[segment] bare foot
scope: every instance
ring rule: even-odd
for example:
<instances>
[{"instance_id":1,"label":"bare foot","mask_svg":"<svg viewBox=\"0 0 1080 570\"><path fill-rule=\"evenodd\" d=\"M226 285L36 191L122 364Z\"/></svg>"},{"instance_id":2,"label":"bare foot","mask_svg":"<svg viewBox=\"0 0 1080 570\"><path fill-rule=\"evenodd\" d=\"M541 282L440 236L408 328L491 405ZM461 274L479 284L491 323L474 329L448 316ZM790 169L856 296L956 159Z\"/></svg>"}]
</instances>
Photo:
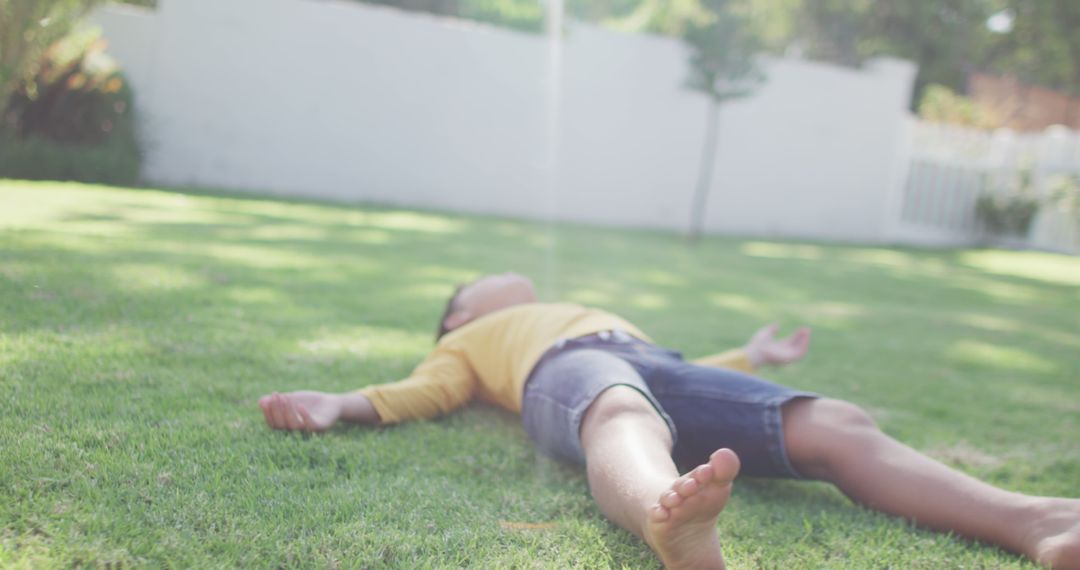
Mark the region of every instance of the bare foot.
<instances>
[{"instance_id":1,"label":"bare foot","mask_svg":"<svg viewBox=\"0 0 1080 570\"><path fill-rule=\"evenodd\" d=\"M661 494L657 503L648 510L643 535L646 541L656 553L667 568L722 569L724 565L716 525L717 518L729 499L733 481L740 467L739 459L734 452L728 449L722 449L713 453L708 463L699 466L673 483L670 489Z\"/></svg>"},{"instance_id":2,"label":"bare foot","mask_svg":"<svg viewBox=\"0 0 1080 570\"><path fill-rule=\"evenodd\" d=\"M1048 499L1046 503L1039 508L1044 513L1032 527L1031 541L1032 547L1026 554L1042 565L1058 570L1080 570L1080 500L1072 499Z\"/></svg>"}]
</instances>

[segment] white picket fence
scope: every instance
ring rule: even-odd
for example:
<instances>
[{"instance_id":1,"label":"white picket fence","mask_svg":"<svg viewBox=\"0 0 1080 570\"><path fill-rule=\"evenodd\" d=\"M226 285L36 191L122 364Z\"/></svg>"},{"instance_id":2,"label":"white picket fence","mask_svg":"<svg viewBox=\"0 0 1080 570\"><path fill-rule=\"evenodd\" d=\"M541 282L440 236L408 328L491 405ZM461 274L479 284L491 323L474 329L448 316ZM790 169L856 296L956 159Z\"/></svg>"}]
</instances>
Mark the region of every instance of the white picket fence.
<instances>
[{"instance_id":1,"label":"white picket fence","mask_svg":"<svg viewBox=\"0 0 1080 570\"><path fill-rule=\"evenodd\" d=\"M1047 201L1053 185L1063 176L1080 176L1080 133L1056 126L1039 133L1017 133L1007 130L987 132L911 120L909 163L899 208L898 238L903 242L966 245L984 241L987 237L975 217L975 202L983 192L1010 192L1021 169L1030 169L1036 195ZM1070 253L1080 253L1080 229L1075 219L1059 204L1047 203L1041 208L1026 239L1026 245L1033 248Z\"/></svg>"}]
</instances>

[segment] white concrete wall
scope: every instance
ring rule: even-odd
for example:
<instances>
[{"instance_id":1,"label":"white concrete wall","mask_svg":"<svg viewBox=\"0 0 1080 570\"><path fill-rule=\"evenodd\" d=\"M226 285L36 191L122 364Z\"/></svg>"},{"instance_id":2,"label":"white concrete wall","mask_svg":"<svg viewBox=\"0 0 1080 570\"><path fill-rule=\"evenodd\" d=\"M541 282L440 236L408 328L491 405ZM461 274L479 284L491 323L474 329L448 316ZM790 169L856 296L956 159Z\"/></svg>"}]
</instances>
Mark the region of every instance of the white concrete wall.
<instances>
[{"instance_id":1,"label":"white concrete wall","mask_svg":"<svg viewBox=\"0 0 1080 570\"><path fill-rule=\"evenodd\" d=\"M153 183L199 185L541 218L553 207L561 220L681 229L686 227L704 130L706 99L684 88L686 52L675 39L617 33L575 24L565 36L558 169L546 179L545 38L352 2L309 0L163 0L156 13L109 7L96 14L115 57L130 68L151 145L145 177ZM705 226L711 232L872 241L889 239L887 230L914 66L888 59L858 71L794 60L768 61L768 82L751 98L729 104L722 113L715 176Z\"/></svg>"}]
</instances>

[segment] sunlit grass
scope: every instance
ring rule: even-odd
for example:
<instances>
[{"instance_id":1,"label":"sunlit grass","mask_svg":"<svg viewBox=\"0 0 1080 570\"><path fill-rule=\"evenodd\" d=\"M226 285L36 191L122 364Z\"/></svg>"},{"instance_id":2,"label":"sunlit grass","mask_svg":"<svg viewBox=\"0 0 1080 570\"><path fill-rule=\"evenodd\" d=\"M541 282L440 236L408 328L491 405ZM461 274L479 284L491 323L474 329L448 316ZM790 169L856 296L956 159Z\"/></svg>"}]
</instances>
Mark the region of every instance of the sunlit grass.
<instances>
[{"instance_id":1,"label":"sunlit grass","mask_svg":"<svg viewBox=\"0 0 1080 570\"><path fill-rule=\"evenodd\" d=\"M383 429L343 428L311 439L267 431L254 402L260 394L283 389L345 390L402 377L430 349L437 316L453 285L489 271L515 270L532 275L547 298L595 304L627 316L658 341L695 356L739 345L764 322L814 327L812 355L796 367L764 374L795 386L852 400L868 408L884 429L946 462L1010 489L1036 494L1075 495L1080 477L1080 287L1080 260L1049 254L974 250L936 251L712 238L693 249L675 234L568 226L554 228L503 219L225 195L0 180L0 567L142 566L203 567L653 567L655 559L635 538L605 522L589 498L583 474L535 454L515 416L479 405L436 421ZM741 480L720 525L732 568L1021 568L1033 566L1001 551L926 532L853 506L834 489L815 483Z\"/></svg>"},{"instance_id":2,"label":"sunlit grass","mask_svg":"<svg viewBox=\"0 0 1080 570\"><path fill-rule=\"evenodd\" d=\"M1032 253L1018 256L1015 252L993 251L966 252L961 258L963 264L992 273L1038 280L1055 284L1080 286L1080 264L1062 264L1058 255Z\"/></svg>"},{"instance_id":3,"label":"sunlit grass","mask_svg":"<svg viewBox=\"0 0 1080 570\"><path fill-rule=\"evenodd\" d=\"M1055 373L1060 372L1053 360L1038 356L1030 352L1011 347L970 340L961 340L954 344L947 352L948 356L959 363L999 370L1013 370L1034 373Z\"/></svg>"}]
</instances>

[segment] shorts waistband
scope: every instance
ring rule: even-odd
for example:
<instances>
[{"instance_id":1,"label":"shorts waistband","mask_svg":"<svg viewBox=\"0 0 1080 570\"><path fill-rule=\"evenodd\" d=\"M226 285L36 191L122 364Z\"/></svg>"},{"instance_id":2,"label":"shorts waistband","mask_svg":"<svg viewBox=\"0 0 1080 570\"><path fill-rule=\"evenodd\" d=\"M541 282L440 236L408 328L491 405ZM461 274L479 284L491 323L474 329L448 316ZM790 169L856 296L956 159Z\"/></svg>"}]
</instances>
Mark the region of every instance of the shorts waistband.
<instances>
[{"instance_id":1,"label":"shorts waistband","mask_svg":"<svg viewBox=\"0 0 1080 570\"><path fill-rule=\"evenodd\" d=\"M564 348L569 342L588 342L594 340L607 343L622 344L628 344L640 340L621 329L613 329L609 330L604 330L589 334L571 338L558 338L551 348L556 350Z\"/></svg>"},{"instance_id":2,"label":"shorts waistband","mask_svg":"<svg viewBox=\"0 0 1080 570\"><path fill-rule=\"evenodd\" d=\"M526 385L531 381L532 375L544 363L567 348L574 345L588 346L592 344L624 344L643 343L646 342L633 336L621 329L610 329L571 338L558 338L539 358L526 380Z\"/></svg>"}]
</instances>

